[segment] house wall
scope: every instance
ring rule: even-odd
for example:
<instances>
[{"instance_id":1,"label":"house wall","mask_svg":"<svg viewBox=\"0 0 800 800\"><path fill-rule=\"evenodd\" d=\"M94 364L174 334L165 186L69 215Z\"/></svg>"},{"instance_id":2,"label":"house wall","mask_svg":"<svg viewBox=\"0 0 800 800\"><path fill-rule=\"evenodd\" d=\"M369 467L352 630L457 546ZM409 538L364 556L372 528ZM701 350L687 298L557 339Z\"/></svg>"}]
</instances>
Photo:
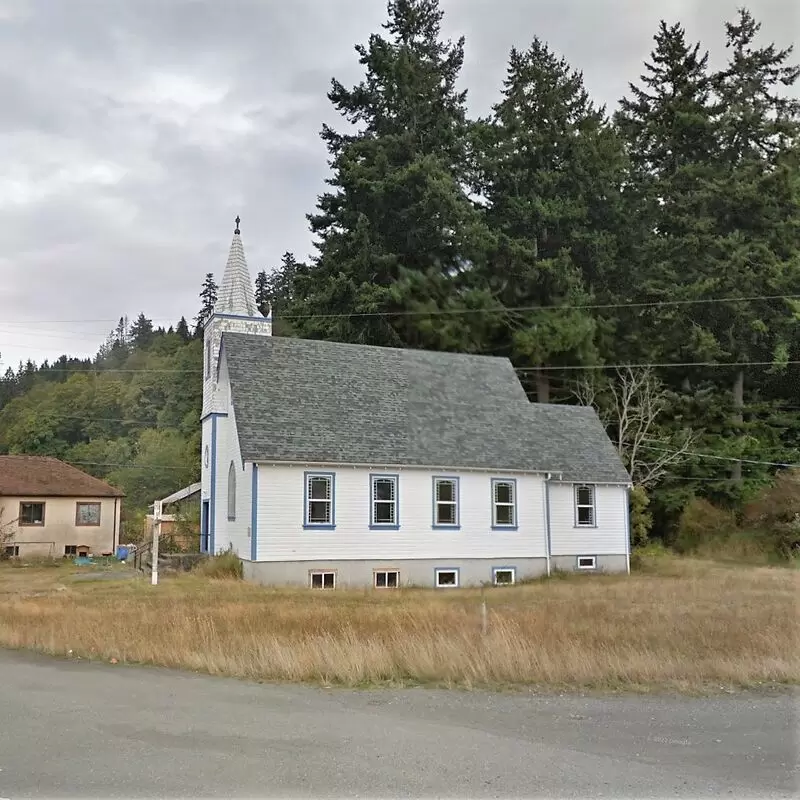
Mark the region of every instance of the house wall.
<instances>
[{"instance_id":1,"label":"house wall","mask_svg":"<svg viewBox=\"0 0 800 800\"><path fill-rule=\"evenodd\" d=\"M550 482L549 487L550 509L550 540L551 553L553 557L566 556L573 557L571 562L559 560L560 565L574 562L574 557L580 555L626 556L628 548L627 505L627 489L622 486L595 485L595 507L596 525L592 527L578 527L576 523L575 498L575 484Z\"/></svg>"},{"instance_id":2,"label":"house wall","mask_svg":"<svg viewBox=\"0 0 800 800\"><path fill-rule=\"evenodd\" d=\"M66 545L86 546L94 555L114 552L118 539L120 507L120 498L66 497L5 497L0 497L0 521L13 523L9 526L13 537L6 545L19 545L19 556L42 556L63 557ZM100 526L76 526L76 506L78 502L97 502L101 504ZM17 524L21 502L44 502L44 524L32 526Z\"/></svg>"},{"instance_id":3,"label":"house wall","mask_svg":"<svg viewBox=\"0 0 800 800\"><path fill-rule=\"evenodd\" d=\"M545 559L546 553L543 478L539 476L480 473L458 473L460 492L460 530L434 529L433 524L433 477L449 473L416 469L318 468L335 474L335 530L304 529L304 490L306 469L300 466L258 466L257 544L256 561L379 560L433 559L446 566L448 561L467 559ZM385 473L399 474L399 530L370 529L370 474ZM493 477L515 477L517 485L517 530L492 530L491 481Z\"/></svg>"}]
</instances>

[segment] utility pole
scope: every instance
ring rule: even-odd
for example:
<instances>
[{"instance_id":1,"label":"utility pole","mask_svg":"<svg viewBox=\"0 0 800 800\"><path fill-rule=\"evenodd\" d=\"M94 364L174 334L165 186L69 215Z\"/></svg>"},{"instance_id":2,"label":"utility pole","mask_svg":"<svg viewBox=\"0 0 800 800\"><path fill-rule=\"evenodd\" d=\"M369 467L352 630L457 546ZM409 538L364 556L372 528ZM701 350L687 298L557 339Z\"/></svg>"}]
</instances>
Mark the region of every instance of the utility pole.
<instances>
[{"instance_id":1,"label":"utility pole","mask_svg":"<svg viewBox=\"0 0 800 800\"><path fill-rule=\"evenodd\" d=\"M152 565L151 566L151 585L158 585L158 551L160 530L162 506L161 500L154 501L154 512L153 535L151 554Z\"/></svg>"}]
</instances>

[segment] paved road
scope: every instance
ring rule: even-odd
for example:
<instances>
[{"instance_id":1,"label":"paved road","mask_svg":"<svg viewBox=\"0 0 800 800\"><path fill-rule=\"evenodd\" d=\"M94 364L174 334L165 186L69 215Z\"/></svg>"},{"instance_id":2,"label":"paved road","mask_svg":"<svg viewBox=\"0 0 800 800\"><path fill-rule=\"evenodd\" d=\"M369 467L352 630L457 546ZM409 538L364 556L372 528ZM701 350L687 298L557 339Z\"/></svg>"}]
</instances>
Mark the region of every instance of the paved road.
<instances>
[{"instance_id":1,"label":"paved road","mask_svg":"<svg viewBox=\"0 0 800 800\"><path fill-rule=\"evenodd\" d=\"M427 691L349 691L261 685L162 670L61 661L0 650L0 798L47 797L345 797L450 796L457 797L663 797L712 795L790 797L796 792L798 696L729 696L714 699L554 696Z\"/></svg>"}]
</instances>

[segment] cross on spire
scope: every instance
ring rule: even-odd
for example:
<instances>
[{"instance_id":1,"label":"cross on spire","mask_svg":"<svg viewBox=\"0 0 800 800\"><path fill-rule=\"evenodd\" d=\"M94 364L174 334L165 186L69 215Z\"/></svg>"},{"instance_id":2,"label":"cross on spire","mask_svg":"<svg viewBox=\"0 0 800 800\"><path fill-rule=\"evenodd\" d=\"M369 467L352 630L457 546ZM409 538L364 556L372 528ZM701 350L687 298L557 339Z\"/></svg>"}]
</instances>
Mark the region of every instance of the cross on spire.
<instances>
[{"instance_id":1,"label":"cross on spire","mask_svg":"<svg viewBox=\"0 0 800 800\"><path fill-rule=\"evenodd\" d=\"M237 214L237 216L235 220L236 225L234 233L236 234L240 234L240 218Z\"/></svg>"}]
</instances>

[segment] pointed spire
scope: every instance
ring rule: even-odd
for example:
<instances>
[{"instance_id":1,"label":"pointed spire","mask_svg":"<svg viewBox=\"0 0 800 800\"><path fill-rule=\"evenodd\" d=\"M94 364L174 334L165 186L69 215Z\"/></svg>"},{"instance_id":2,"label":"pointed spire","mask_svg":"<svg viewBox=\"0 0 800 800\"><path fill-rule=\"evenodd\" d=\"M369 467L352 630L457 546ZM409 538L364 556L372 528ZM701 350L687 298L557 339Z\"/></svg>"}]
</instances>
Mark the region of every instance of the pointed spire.
<instances>
[{"instance_id":1,"label":"pointed spire","mask_svg":"<svg viewBox=\"0 0 800 800\"><path fill-rule=\"evenodd\" d=\"M218 291L218 298L214 308L215 313L241 316L256 317L262 316L256 306L253 286L250 277L240 236L240 219L237 215L236 225L222 282Z\"/></svg>"}]
</instances>

